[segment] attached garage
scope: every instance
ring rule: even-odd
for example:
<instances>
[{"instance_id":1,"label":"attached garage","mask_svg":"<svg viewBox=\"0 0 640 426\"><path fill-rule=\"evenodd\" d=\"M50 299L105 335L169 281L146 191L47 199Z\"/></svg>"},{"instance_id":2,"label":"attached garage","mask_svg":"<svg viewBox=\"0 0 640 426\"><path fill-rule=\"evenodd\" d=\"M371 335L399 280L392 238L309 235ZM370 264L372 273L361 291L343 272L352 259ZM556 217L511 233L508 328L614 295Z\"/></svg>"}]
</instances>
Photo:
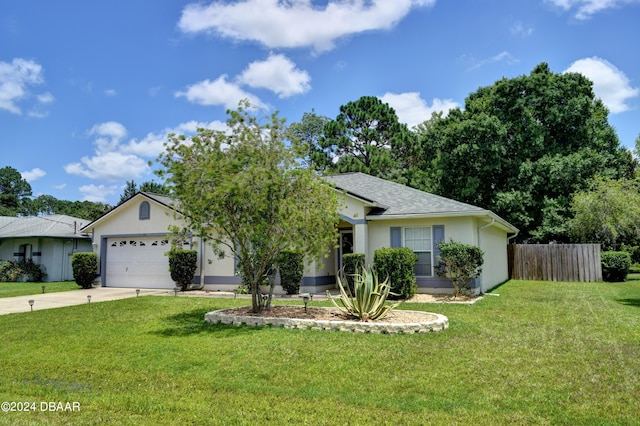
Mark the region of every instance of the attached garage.
<instances>
[{"instance_id":1,"label":"attached garage","mask_svg":"<svg viewBox=\"0 0 640 426\"><path fill-rule=\"evenodd\" d=\"M168 267L168 258L165 254L170 248L168 241L162 236L124 236L122 237L106 238L106 261L104 285L110 287L139 288L174 288L175 284L171 279Z\"/></svg>"}]
</instances>

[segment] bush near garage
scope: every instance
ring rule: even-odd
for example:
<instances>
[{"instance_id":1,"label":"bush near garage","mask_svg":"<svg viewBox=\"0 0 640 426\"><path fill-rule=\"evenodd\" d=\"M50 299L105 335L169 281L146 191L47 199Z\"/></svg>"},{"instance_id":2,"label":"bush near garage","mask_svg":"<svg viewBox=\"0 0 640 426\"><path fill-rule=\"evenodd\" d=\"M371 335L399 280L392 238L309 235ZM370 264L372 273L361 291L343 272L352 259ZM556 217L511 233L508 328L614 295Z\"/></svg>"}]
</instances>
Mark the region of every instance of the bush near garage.
<instances>
[{"instance_id":1,"label":"bush near garage","mask_svg":"<svg viewBox=\"0 0 640 426\"><path fill-rule=\"evenodd\" d=\"M98 267L97 254L90 252L77 252L72 255L72 267L74 280L79 286L85 289L92 288L94 279L98 276Z\"/></svg>"},{"instance_id":2,"label":"bush near garage","mask_svg":"<svg viewBox=\"0 0 640 426\"><path fill-rule=\"evenodd\" d=\"M299 292L304 272L304 257L299 251L291 250L283 250L280 253L277 261L281 285L287 294L291 295Z\"/></svg>"},{"instance_id":3,"label":"bush near garage","mask_svg":"<svg viewBox=\"0 0 640 426\"><path fill-rule=\"evenodd\" d=\"M169 259L169 268L172 280L184 291L188 290L188 288L193 282L194 275L197 268L197 250L178 250L172 250L168 253Z\"/></svg>"}]
</instances>

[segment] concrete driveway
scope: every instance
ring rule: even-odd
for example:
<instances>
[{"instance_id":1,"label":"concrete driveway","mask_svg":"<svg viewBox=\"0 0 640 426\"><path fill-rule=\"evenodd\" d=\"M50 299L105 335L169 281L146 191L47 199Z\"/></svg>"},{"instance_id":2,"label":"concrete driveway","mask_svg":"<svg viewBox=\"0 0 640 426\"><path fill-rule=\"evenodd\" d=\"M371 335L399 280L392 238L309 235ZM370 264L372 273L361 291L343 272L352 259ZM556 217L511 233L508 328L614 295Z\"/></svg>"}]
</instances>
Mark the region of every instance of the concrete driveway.
<instances>
[{"instance_id":1,"label":"concrete driveway","mask_svg":"<svg viewBox=\"0 0 640 426\"><path fill-rule=\"evenodd\" d=\"M91 289L82 289L70 291L3 298L0 298L0 315L23 312L28 312L32 309L29 304L29 300L34 300L33 311L47 309L76 305L89 303L87 296L91 296L90 303L96 303L107 301L129 298L137 296L135 289L129 288L118 288L99 287ZM153 294L160 295L173 294L173 291L165 289L141 289L140 296Z\"/></svg>"}]
</instances>

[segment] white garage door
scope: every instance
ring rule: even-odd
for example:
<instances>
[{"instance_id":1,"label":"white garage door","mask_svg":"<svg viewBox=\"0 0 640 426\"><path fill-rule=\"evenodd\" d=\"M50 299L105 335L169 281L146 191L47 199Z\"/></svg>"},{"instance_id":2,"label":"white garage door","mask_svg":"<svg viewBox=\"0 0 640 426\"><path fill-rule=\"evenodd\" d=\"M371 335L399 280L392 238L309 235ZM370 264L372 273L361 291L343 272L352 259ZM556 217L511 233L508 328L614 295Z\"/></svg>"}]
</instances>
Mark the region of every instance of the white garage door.
<instances>
[{"instance_id":1,"label":"white garage door","mask_svg":"<svg viewBox=\"0 0 640 426\"><path fill-rule=\"evenodd\" d=\"M111 238L107 240L106 281L106 286L113 287L148 288L174 288L175 284L171 279L168 267L168 257L163 254L170 249L170 244L162 237L129 237L125 238Z\"/></svg>"}]
</instances>

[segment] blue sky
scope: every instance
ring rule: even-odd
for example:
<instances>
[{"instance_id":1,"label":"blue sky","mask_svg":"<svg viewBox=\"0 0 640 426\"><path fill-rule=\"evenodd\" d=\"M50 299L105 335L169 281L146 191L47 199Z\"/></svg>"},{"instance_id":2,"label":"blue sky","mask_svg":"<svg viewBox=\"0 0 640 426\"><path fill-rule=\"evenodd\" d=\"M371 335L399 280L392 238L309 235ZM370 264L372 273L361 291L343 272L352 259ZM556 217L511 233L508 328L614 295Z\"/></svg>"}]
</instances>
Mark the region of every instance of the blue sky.
<instances>
[{"instance_id":1,"label":"blue sky","mask_svg":"<svg viewBox=\"0 0 640 426\"><path fill-rule=\"evenodd\" d=\"M112 0L99 2L82 0L24 0L0 2L0 125L2 136L0 167L13 166L31 183L34 195L47 194L60 199L117 202L127 179L141 183L155 178L147 161L156 159L169 132L188 133L199 127L223 128L226 108L234 108L239 100L246 97L269 112L277 110L291 123L312 110L335 119L341 105L365 95L378 96L397 110L400 120L412 126L429 118L432 112L462 106L467 95L504 77L509 78L527 74L540 62L548 62L553 72L579 71L594 81L596 94L610 109L609 121L617 130L622 144L631 149L640 132L640 25L640 0L250 0L193 2L186 0Z\"/></svg>"}]
</instances>

